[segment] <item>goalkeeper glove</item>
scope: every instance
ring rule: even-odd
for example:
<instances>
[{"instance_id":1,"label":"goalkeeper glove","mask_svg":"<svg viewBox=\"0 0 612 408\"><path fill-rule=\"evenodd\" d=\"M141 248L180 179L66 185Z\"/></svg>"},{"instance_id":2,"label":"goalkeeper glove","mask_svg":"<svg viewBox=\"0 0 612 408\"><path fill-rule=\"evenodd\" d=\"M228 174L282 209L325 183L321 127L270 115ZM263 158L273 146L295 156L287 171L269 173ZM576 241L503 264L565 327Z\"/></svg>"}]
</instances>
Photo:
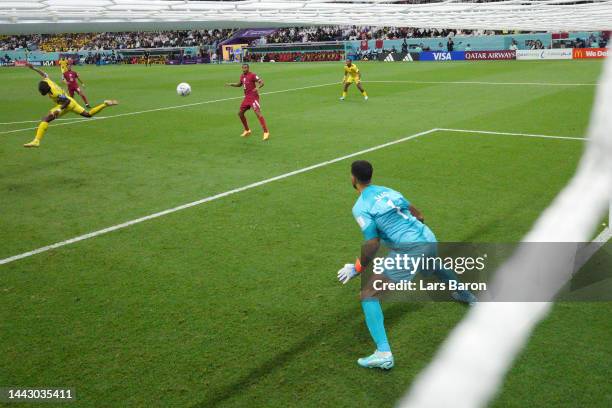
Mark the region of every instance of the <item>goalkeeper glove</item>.
<instances>
[{"instance_id":1,"label":"goalkeeper glove","mask_svg":"<svg viewBox=\"0 0 612 408\"><path fill-rule=\"evenodd\" d=\"M338 279L342 284L346 284L347 282L353 278L358 275L358 273L356 269L354 264L345 264L343 268L338 271L337 275Z\"/></svg>"}]
</instances>

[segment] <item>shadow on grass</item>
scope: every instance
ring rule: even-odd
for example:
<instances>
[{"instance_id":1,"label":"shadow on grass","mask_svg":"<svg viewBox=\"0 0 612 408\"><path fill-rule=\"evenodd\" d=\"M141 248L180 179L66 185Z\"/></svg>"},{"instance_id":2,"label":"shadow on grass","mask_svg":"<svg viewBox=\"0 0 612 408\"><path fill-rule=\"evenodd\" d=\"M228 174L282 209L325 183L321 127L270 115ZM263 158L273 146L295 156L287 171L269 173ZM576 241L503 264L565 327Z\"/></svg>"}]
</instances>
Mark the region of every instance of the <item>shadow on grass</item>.
<instances>
[{"instance_id":1,"label":"shadow on grass","mask_svg":"<svg viewBox=\"0 0 612 408\"><path fill-rule=\"evenodd\" d=\"M366 334L367 329L363 320L363 316L360 310L360 305L356 301L355 308L359 310L350 310L330 321L330 323L320 327L308 334L301 340L286 350L278 353L273 357L252 368L235 381L212 390L209 397L198 403L194 404L192 408L214 407L237 395L237 389L243 394L250 387L255 385L259 380L289 365L295 357L320 343L322 339L337 330L337 322L350 322L346 330L351 330L357 312L360 317L359 323ZM385 325L388 330L408 313L413 313L423 308L423 304L418 303L389 304L385 309Z\"/></svg>"}]
</instances>

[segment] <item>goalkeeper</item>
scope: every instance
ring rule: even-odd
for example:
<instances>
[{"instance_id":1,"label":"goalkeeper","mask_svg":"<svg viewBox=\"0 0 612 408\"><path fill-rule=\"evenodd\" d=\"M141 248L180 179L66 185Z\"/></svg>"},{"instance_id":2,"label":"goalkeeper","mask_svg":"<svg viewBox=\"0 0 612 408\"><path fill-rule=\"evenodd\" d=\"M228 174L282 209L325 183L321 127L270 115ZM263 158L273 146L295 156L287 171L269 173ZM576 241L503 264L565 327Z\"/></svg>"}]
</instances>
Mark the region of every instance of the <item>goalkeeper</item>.
<instances>
[{"instance_id":1,"label":"goalkeeper","mask_svg":"<svg viewBox=\"0 0 612 408\"><path fill-rule=\"evenodd\" d=\"M365 241L361 249L361 255L354 264L347 264L338 271L338 280L344 284L358 275L374 258L380 246L381 239L386 246L395 249L387 256L392 257L398 252L415 257L437 255L437 240L432 231L424 224L422 213L398 192L388 188L371 184L373 169L368 161L356 161L351 164L352 182L353 186L360 194L352 210L354 216L362 231ZM388 369L393 367L394 361L385 331L383 313L379 300L369 296L363 296L361 301L367 327L377 347L375 352L370 356L358 359L358 363L361 367ZM443 282L459 281L455 271L442 268L429 271L423 270L414 271L385 269L384 276L388 279L396 282L411 280L417 272L432 273ZM476 302L475 296L470 291L460 290L453 293L453 298L461 302L472 304Z\"/></svg>"}]
</instances>

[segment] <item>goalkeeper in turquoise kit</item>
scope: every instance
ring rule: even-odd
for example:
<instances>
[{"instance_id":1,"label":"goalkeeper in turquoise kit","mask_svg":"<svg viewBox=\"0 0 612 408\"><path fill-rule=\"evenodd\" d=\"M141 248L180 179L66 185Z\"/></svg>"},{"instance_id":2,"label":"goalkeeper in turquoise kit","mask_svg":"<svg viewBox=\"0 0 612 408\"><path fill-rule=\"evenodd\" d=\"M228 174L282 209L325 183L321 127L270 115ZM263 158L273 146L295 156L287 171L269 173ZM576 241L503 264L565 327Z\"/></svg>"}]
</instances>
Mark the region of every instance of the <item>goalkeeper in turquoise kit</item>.
<instances>
[{"instance_id":1,"label":"goalkeeper in turquoise kit","mask_svg":"<svg viewBox=\"0 0 612 408\"><path fill-rule=\"evenodd\" d=\"M344 284L364 270L375 257L381 242L392 251L386 257L391 258L398 254L416 257L437 255L437 241L435 235L424 223L423 215L400 193L388 188L371 184L373 169L368 161L354 161L351 168L353 186L360 194L353 208L353 216L361 228L365 241L361 249L361 255L354 264L346 264L338 273L338 280ZM364 297L361 301L367 327L376 345L376 351L370 356L358 359L358 363L361 367L388 369L393 368L394 360L384 327L384 319L380 301L374 297ZM419 270L413 271L390 268L385 270L384 275L386 279L392 282L410 281L417 272L432 273L443 282L459 281L457 274L452 270L444 268L435 268L431 270ZM452 293L454 299L471 305L477 301L472 292L460 290Z\"/></svg>"}]
</instances>

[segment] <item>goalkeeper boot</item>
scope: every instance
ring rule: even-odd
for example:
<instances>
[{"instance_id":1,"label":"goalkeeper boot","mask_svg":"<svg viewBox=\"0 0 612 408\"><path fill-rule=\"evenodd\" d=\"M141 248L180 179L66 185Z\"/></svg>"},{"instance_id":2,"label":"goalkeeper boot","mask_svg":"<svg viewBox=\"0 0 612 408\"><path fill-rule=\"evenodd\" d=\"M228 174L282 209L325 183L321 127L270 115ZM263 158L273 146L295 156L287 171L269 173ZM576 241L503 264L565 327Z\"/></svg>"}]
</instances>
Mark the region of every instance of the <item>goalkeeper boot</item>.
<instances>
[{"instance_id":1,"label":"goalkeeper boot","mask_svg":"<svg viewBox=\"0 0 612 408\"><path fill-rule=\"evenodd\" d=\"M119 104L117 100L105 100L104 103L107 106L114 106Z\"/></svg>"},{"instance_id":2,"label":"goalkeeper boot","mask_svg":"<svg viewBox=\"0 0 612 408\"><path fill-rule=\"evenodd\" d=\"M463 303L465 303L471 306L475 305L478 301L476 297L469 291L465 290L459 290L461 291L456 291L452 292L452 298L457 301Z\"/></svg>"},{"instance_id":3,"label":"goalkeeper boot","mask_svg":"<svg viewBox=\"0 0 612 408\"><path fill-rule=\"evenodd\" d=\"M36 148L40 146L40 141L36 139L35 139L30 142L23 145L24 147L29 148Z\"/></svg>"},{"instance_id":4,"label":"goalkeeper boot","mask_svg":"<svg viewBox=\"0 0 612 408\"><path fill-rule=\"evenodd\" d=\"M251 135L251 130L244 130L242 134L241 133L241 137L247 137Z\"/></svg>"},{"instance_id":5,"label":"goalkeeper boot","mask_svg":"<svg viewBox=\"0 0 612 408\"><path fill-rule=\"evenodd\" d=\"M378 368L386 370L391 369L394 365L394 360L391 352L381 352L377 350L370 356L358 359L357 363L362 367L367 368Z\"/></svg>"}]
</instances>

